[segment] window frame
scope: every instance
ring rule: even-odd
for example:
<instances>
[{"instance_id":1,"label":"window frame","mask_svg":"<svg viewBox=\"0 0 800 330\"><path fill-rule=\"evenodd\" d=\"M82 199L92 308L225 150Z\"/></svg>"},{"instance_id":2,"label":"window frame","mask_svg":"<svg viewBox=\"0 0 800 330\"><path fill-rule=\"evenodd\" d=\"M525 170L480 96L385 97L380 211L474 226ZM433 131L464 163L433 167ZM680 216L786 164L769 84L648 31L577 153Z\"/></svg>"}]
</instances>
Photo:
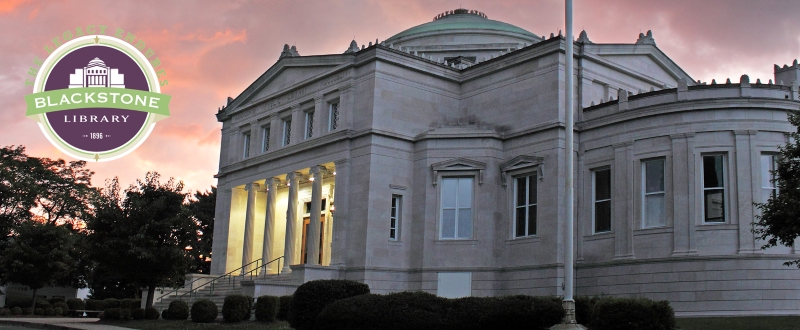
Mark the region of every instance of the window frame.
<instances>
[{"instance_id":1,"label":"window frame","mask_svg":"<svg viewBox=\"0 0 800 330\"><path fill-rule=\"evenodd\" d=\"M612 177L613 173L610 166L605 166L591 169L591 180L592 184L591 189L591 194L592 201L591 205L592 223L592 234L601 234L613 232L614 227L613 224L613 211L612 207L613 199L613 189L612 185L613 181ZM597 200L597 172L608 171L609 173L609 199ZM608 230L600 231L597 230L597 203L602 203L607 201L609 204L609 226Z\"/></svg>"},{"instance_id":2,"label":"window frame","mask_svg":"<svg viewBox=\"0 0 800 330\"><path fill-rule=\"evenodd\" d=\"M475 198L476 188L475 186L477 179L475 175L465 174L449 173L446 175L442 175L439 179L440 183L438 185L438 214L437 218L438 234L438 240L445 241L473 240L475 236L475 222L476 202ZM460 209L466 209L458 205L458 190L455 191L456 198L454 232L454 238L443 237L444 223L444 213L445 209L443 204L444 182L453 179L469 179L471 183L470 186L470 203L469 207L470 217L470 233L469 237L459 237L458 228L459 221L458 217ZM455 187L458 188L458 180Z\"/></svg>"},{"instance_id":3,"label":"window frame","mask_svg":"<svg viewBox=\"0 0 800 330\"><path fill-rule=\"evenodd\" d=\"M519 239L529 237L536 237L538 234L538 210L539 186L538 182L540 178L538 168L536 168L534 172L527 172L512 176L513 182L513 195L511 216L512 222L512 239ZM518 223L517 214L517 210L521 207L525 208L525 223L526 227L523 235L518 235L517 230ZM525 205L518 205L519 199L519 179L524 178L526 182L525 193L526 191ZM530 191L529 186L532 180L536 184L535 193L536 194L534 203L530 203ZM533 224L533 234L530 233L530 206L534 206L536 214L534 215Z\"/></svg>"},{"instance_id":4,"label":"window frame","mask_svg":"<svg viewBox=\"0 0 800 330\"><path fill-rule=\"evenodd\" d=\"M251 135L249 131L243 133L243 159L246 159L250 157L250 153Z\"/></svg>"},{"instance_id":5,"label":"window frame","mask_svg":"<svg viewBox=\"0 0 800 330\"><path fill-rule=\"evenodd\" d=\"M640 161L641 165L641 229L658 228L667 227L667 196L666 192L667 188L667 180L666 176L667 170L667 162L666 157L656 157L652 158L643 159ZM664 223L652 226L648 226L647 215L647 196L656 195L660 194L663 198L663 208L662 210L663 222ZM647 192L647 162L660 161L662 162L662 191Z\"/></svg>"},{"instance_id":6,"label":"window frame","mask_svg":"<svg viewBox=\"0 0 800 330\"><path fill-rule=\"evenodd\" d=\"M284 118L286 119L282 119L282 127L283 125L282 132L282 146L286 146L290 144L291 144L291 131L292 119L290 118Z\"/></svg>"},{"instance_id":7,"label":"window frame","mask_svg":"<svg viewBox=\"0 0 800 330\"><path fill-rule=\"evenodd\" d=\"M779 155L774 152L762 152L760 155L760 165L761 199L761 203L766 203L770 197L775 197L778 193L778 188L774 180L778 177L772 172L777 170L777 163ZM770 186L766 187L764 185L765 182L764 179L765 172L763 167L764 163L764 157L768 157L771 161L770 163L771 167L766 174L768 174L770 178L768 182ZM772 192L766 197L764 193L768 190Z\"/></svg>"},{"instance_id":8,"label":"window frame","mask_svg":"<svg viewBox=\"0 0 800 330\"><path fill-rule=\"evenodd\" d=\"M725 224L730 222L730 213L728 209L729 205L728 200L729 196L728 188L729 184L728 179L729 172L728 167L728 152L705 152L700 154L700 183L701 191L702 223L706 225ZM705 185L705 157L713 157L720 156L722 164L721 188L722 192L722 221L708 221L707 214L706 195L706 191L713 190L720 190L720 187L715 187L707 188Z\"/></svg>"},{"instance_id":9,"label":"window frame","mask_svg":"<svg viewBox=\"0 0 800 330\"><path fill-rule=\"evenodd\" d=\"M328 102L328 131L330 132L338 129L340 117L340 102L337 100Z\"/></svg>"},{"instance_id":10,"label":"window frame","mask_svg":"<svg viewBox=\"0 0 800 330\"><path fill-rule=\"evenodd\" d=\"M389 241L400 241L400 224L402 216L402 195L392 194L391 196L391 200L389 218L390 218L389 225Z\"/></svg>"},{"instance_id":11,"label":"window frame","mask_svg":"<svg viewBox=\"0 0 800 330\"><path fill-rule=\"evenodd\" d=\"M304 111L304 133L303 140L306 140L312 138L313 134L314 124L314 113L316 112L312 109L313 110Z\"/></svg>"},{"instance_id":12,"label":"window frame","mask_svg":"<svg viewBox=\"0 0 800 330\"><path fill-rule=\"evenodd\" d=\"M269 144L270 143L271 125L269 124L265 124L267 125L261 126L261 133L262 137L261 150L262 153L268 152L270 147Z\"/></svg>"}]
</instances>

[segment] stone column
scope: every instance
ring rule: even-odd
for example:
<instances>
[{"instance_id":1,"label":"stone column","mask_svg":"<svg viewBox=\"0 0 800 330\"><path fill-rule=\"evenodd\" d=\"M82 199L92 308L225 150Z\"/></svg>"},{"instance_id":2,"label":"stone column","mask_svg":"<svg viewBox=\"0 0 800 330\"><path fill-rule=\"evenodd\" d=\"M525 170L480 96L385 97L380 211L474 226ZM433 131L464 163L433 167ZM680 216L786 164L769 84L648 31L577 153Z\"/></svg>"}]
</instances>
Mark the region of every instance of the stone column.
<instances>
[{"instance_id":1,"label":"stone column","mask_svg":"<svg viewBox=\"0 0 800 330\"><path fill-rule=\"evenodd\" d=\"M297 240L298 227L297 218L297 204L299 180L302 174L298 172L293 172L286 175L287 186L289 184L288 200L286 220L286 230L285 241L283 273L291 273L290 265L295 264L296 263L295 254L295 248Z\"/></svg>"},{"instance_id":2,"label":"stone column","mask_svg":"<svg viewBox=\"0 0 800 330\"><path fill-rule=\"evenodd\" d=\"M339 124L337 129L351 129L353 126L351 118L351 114L355 114L355 87L349 82L344 84L339 88L340 92L339 115Z\"/></svg>"},{"instance_id":3,"label":"stone column","mask_svg":"<svg viewBox=\"0 0 800 330\"><path fill-rule=\"evenodd\" d=\"M272 248L273 247L275 220L275 214L277 185L280 183L280 179L271 177L266 179L265 186L266 184L266 192L267 196L266 203L265 219L263 240L262 257L262 261L265 263L269 262L278 256L274 255ZM263 271L270 274L272 269L277 269L275 265L270 265Z\"/></svg>"},{"instance_id":4,"label":"stone column","mask_svg":"<svg viewBox=\"0 0 800 330\"><path fill-rule=\"evenodd\" d=\"M295 105L291 107L291 114L292 121L291 125L290 146L301 142L305 140L304 133L305 135L305 123L304 112L300 109L299 105Z\"/></svg>"},{"instance_id":5,"label":"stone column","mask_svg":"<svg viewBox=\"0 0 800 330\"><path fill-rule=\"evenodd\" d=\"M632 148L633 142L625 142L613 145L615 156L614 164L612 167L613 174L612 179L612 215L614 222L611 229L615 232L615 255L613 259L626 259L633 258L632 231L635 224L633 217L633 198L632 193L634 173L632 157Z\"/></svg>"},{"instance_id":6,"label":"stone column","mask_svg":"<svg viewBox=\"0 0 800 330\"><path fill-rule=\"evenodd\" d=\"M325 167L321 166L312 166L310 172L312 181L312 197L310 207L310 224L307 232L306 247L306 251L307 255L306 264L313 265L319 265L320 263L319 257L320 251L321 223L320 225L321 211L321 201L323 174L327 172Z\"/></svg>"},{"instance_id":7,"label":"stone column","mask_svg":"<svg viewBox=\"0 0 800 330\"><path fill-rule=\"evenodd\" d=\"M327 205L330 215L326 221L325 226L323 229L325 238L328 243L322 242L325 244L325 248L323 252L323 258L322 265L330 265L331 261L332 239L331 240L332 230L332 226L334 213L331 207L334 201L335 185L331 184L329 188L328 194Z\"/></svg>"},{"instance_id":8,"label":"stone column","mask_svg":"<svg viewBox=\"0 0 800 330\"><path fill-rule=\"evenodd\" d=\"M228 251L232 248L229 243L230 216L232 203L232 188L228 187L224 182L218 186L218 197L216 201L215 214L215 223L213 235L218 238L212 241L212 249L211 274L218 275L222 275L228 272L227 265L227 259ZM222 177L220 181L225 180Z\"/></svg>"},{"instance_id":9,"label":"stone column","mask_svg":"<svg viewBox=\"0 0 800 330\"><path fill-rule=\"evenodd\" d=\"M249 183L245 185L245 189L248 193L246 211L244 235L244 241L242 259L242 267L253 261L253 246L255 218L255 210L256 196L257 190L261 187L256 183ZM247 267L242 269L243 273L248 271L254 267Z\"/></svg>"}]
</instances>

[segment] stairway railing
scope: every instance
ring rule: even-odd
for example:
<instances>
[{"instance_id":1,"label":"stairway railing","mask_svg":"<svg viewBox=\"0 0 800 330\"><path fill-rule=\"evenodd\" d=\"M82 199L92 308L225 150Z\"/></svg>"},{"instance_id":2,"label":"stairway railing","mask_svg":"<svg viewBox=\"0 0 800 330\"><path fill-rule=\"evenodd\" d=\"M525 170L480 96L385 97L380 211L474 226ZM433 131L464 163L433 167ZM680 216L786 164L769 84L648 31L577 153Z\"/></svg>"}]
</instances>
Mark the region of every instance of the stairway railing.
<instances>
[{"instance_id":1,"label":"stairway railing","mask_svg":"<svg viewBox=\"0 0 800 330\"><path fill-rule=\"evenodd\" d=\"M262 259L258 259L231 271L197 287L177 297L178 300L183 300L185 299L191 302L195 300L200 296L199 291L204 288L211 287L207 295L208 297L212 296L217 286L225 283L227 287L235 286L238 278L239 281L243 280L248 275L251 279L259 276L260 275L265 277L267 272L267 266L277 261L278 263L278 267L277 271L280 275L281 267L281 262L285 256L281 256L266 263L262 263ZM256 265L251 269L250 269L253 264ZM240 273L237 275L233 275L238 272ZM258 272L263 269L263 272Z\"/></svg>"},{"instance_id":2,"label":"stairway railing","mask_svg":"<svg viewBox=\"0 0 800 330\"><path fill-rule=\"evenodd\" d=\"M175 289L167 293L162 295L154 300L154 304L155 303L161 302L164 298L169 296L173 294L173 293L177 295L178 291L187 287L191 289L191 285L200 280L204 278L197 278L197 279L185 284L179 288L175 288Z\"/></svg>"}]
</instances>

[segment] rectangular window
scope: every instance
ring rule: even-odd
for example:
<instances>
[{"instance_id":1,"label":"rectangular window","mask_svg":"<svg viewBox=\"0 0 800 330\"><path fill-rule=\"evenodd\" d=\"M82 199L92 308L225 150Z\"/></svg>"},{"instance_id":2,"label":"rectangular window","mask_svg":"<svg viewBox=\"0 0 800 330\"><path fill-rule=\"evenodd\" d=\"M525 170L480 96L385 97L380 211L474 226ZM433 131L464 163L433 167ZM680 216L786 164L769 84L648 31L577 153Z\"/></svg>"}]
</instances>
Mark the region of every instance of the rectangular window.
<instances>
[{"instance_id":1,"label":"rectangular window","mask_svg":"<svg viewBox=\"0 0 800 330\"><path fill-rule=\"evenodd\" d=\"M305 126L304 139L307 139L312 137L314 125L313 119L314 115L314 111L308 111L310 112L305 112Z\"/></svg>"},{"instance_id":2,"label":"rectangular window","mask_svg":"<svg viewBox=\"0 0 800 330\"><path fill-rule=\"evenodd\" d=\"M777 156L773 154L761 154L761 171L762 203L766 203L770 197L775 197L777 193L777 188L774 181L775 179L775 172L774 172L777 168Z\"/></svg>"},{"instance_id":3,"label":"rectangular window","mask_svg":"<svg viewBox=\"0 0 800 330\"><path fill-rule=\"evenodd\" d=\"M593 173L593 210L594 232L597 233L607 232L611 231L611 180L610 169L594 170Z\"/></svg>"},{"instance_id":4,"label":"rectangular window","mask_svg":"<svg viewBox=\"0 0 800 330\"><path fill-rule=\"evenodd\" d=\"M262 154L263 153L269 150L270 138L270 128L269 126L265 126L261 128L262 141L261 150Z\"/></svg>"},{"instance_id":5,"label":"rectangular window","mask_svg":"<svg viewBox=\"0 0 800 330\"><path fill-rule=\"evenodd\" d=\"M398 236L399 223L401 207L401 196L397 195L393 195L391 199L391 206L389 226L389 239L393 241L398 241Z\"/></svg>"},{"instance_id":6,"label":"rectangular window","mask_svg":"<svg viewBox=\"0 0 800 330\"><path fill-rule=\"evenodd\" d=\"M724 183L725 173L725 168L724 155L720 154L702 155L703 165L703 187L704 209L704 222L713 223L725 222L725 187Z\"/></svg>"},{"instance_id":7,"label":"rectangular window","mask_svg":"<svg viewBox=\"0 0 800 330\"><path fill-rule=\"evenodd\" d=\"M537 175L530 175L516 178L515 186L515 237L523 237L536 235L537 223Z\"/></svg>"},{"instance_id":8,"label":"rectangular window","mask_svg":"<svg viewBox=\"0 0 800 330\"><path fill-rule=\"evenodd\" d=\"M468 239L472 237L472 178L443 178L441 183L440 234L440 239Z\"/></svg>"},{"instance_id":9,"label":"rectangular window","mask_svg":"<svg viewBox=\"0 0 800 330\"><path fill-rule=\"evenodd\" d=\"M250 155L250 133L245 133L243 136L243 158L248 158Z\"/></svg>"},{"instance_id":10,"label":"rectangular window","mask_svg":"<svg viewBox=\"0 0 800 330\"><path fill-rule=\"evenodd\" d=\"M330 103L329 106L329 126L329 131L331 131L336 130L338 126L339 116L339 103L337 102L335 103Z\"/></svg>"},{"instance_id":11,"label":"rectangular window","mask_svg":"<svg viewBox=\"0 0 800 330\"><path fill-rule=\"evenodd\" d=\"M642 213L643 217L643 224L644 228L657 227L666 226L665 215L665 159L655 159L655 160L642 161L643 207Z\"/></svg>"},{"instance_id":12,"label":"rectangular window","mask_svg":"<svg viewBox=\"0 0 800 330\"><path fill-rule=\"evenodd\" d=\"M291 126L292 122L291 119L285 119L287 120L283 120L283 130L282 145L285 146L290 144L291 140Z\"/></svg>"}]
</instances>

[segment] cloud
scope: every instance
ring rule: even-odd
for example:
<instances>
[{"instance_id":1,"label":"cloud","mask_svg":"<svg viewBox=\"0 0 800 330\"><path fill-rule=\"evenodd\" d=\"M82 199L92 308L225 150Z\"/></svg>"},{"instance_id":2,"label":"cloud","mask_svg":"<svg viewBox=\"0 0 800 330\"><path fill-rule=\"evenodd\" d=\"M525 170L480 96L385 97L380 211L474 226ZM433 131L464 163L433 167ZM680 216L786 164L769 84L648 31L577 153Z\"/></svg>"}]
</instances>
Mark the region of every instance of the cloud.
<instances>
[{"instance_id":1,"label":"cloud","mask_svg":"<svg viewBox=\"0 0 800 330\"><path fill-rule=\"evenodd\" d=\"M0 0L0 29L6 32L0 40L0 98L5 102L0 114L0 145L26 145L30 154L55 158L66 157L47 142L35 122L24 117L24 96L32 90L23 84L34 57L46 57L43 47L65 31L89 25L108 25L108 35L118 28L134 34L157 53L170 83L162 91L172 96L172 117L158 123L150 138L136 151L118 161L88 165L96 172L94 184L102 186L105 179L118 175L124 186L154 170L185 181L189 190L205 190L217 181L212 177L218 170L220 125L213 116L228 96L237 96L258 77L276 62L284 44L296 45L301 55L338 54L343 52L354 37L359 45L385 39L408 28L428 22L439 13L461 7L483 11L492 19L510 23L540 35L555 33L564 26L564 0L522 0L485 2L476 0L383 1L379 0L291 1L160 1L156 0L107 2L98 0L33 2L18 0ZM575 31L585 29L595 43L633 43L640 32L653 31L658 47L695 79L724 81L726 77L736 81L742 73L765 81L772 78L772 65L789 63L800 54L800 21L796 18L794 2L734 0L698 1L619 0L615 1L575 1Z\"/></svg>"}]
</instances>

